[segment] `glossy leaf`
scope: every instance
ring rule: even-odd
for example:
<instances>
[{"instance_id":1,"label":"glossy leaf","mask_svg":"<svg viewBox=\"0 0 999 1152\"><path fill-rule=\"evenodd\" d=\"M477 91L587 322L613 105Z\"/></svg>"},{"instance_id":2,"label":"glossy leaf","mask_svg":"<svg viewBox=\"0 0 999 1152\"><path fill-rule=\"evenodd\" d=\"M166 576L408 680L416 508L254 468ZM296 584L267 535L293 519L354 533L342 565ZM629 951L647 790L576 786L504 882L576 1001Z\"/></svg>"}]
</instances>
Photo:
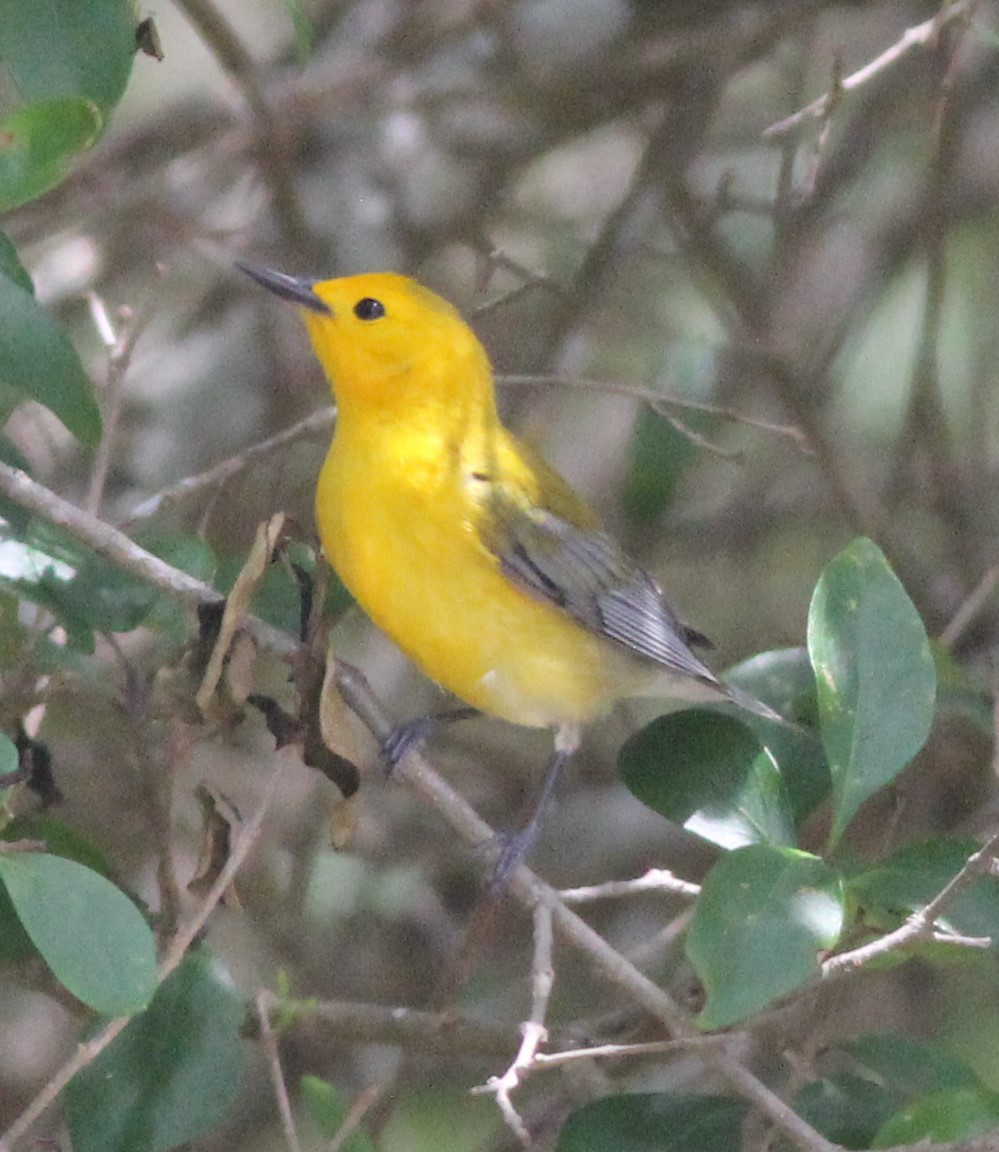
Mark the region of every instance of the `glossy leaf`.
<instances>
[{"instance_id":1,"label":"glossy leaf","mask_svg":"<svg viewBox=\"0 0 999 1152\"><path fill-rule=\"evenodd\" d=\"M51 410L74 436L87 446L94 446L101 436L101 420L90 382L75 350L62 328L28 291L7 277L0 276L0 385L24 399L34 400ZM5 182L0 170L0 187ZM0 169L4 152L0 148Z\"/></svg>"},{"instance_id":2,"label":"glossy leaf","mask_svg":"<svg viewBox=\"0 0 999 1152\"><path fill-rule=\"evenodd\" d=\"M29 102L49 100L56 97L85 96L106 113L121 99L128 81L135 53L133 0L4 0L4 12L0 27L0 55L22 96Z\"/></svg>"},{"instance_id":3,"label":"glossy leaf","mask_svg":"<svg viewBox=\"0 0 999 1152\"><path fill-rule=\"evenodd\" d=\"M0 878L25 930L58 980L76 997L96 1011L111 1016L127 1015L147 1006L155 988L155 947L152 934L137 908L127 896L99 874L71 860L45 853L9 853L0 855Z\"/></svg>"},{"instance_id":4,"label":"glossy leaf","mask_svg":"<svg viewBox=\"0 0 999 1152\"><path fill-rule=\"evenodd\" d=\"M821 859L792 849L753 844L723 856L707 875L689 927L686 946L687 956L703 984L707 998L698 1022L705 1029L723 1027L750 1016L818 975L821 953L834 947L843 927L844 907L840 881Z\"/></svg>"},{"instance_id":5,"label":"glossy leaf","mask_svg":"<svg viewBox=\"0 0 999 1152\"><path fill-rule=\"evenodd\" d=\"M854 876L848 882L849 893L865 910L874 911L876 921L881 922L887 912L891 919L901 921L914 911L921 909L949 883L979 846L974 840L934 838L907 847L872 869ZM940 926L965 935L992 938L992 949L999 949L999 876L982 874L954 899L939 922Z\"/></svg>"},{"instance_id":6,"label":"glossy leaf","mask_svg":"<svg viewBox=\"0 0 999 1152\"><path fill-rule=\"evenodd\" d=\"M824 750L817 734L818 710L814 673L805 647L762 652L727 670L724 678L734 685L767 702L786 718L802 725L804 730L800 731L774 724L760 717L740 711L738 716L763 740L778 763L795 821L800 822L826 800L831 789L831 780Z\"/></svg>"},{"instance_id":7,"label":"glossy leaf","mask_svg":"<svg viewBox=\"0 0 999 1152\"><path fill-rule=\"evenodd\" d=\"M619 759L624 781L633 794L649 807L701 837L728 849L751 843L794 844L794 834L790 810L777 765L753 733L739 720L697 708L660 717L630 738L622 748Z\"/></svg>"},{"instance_id":8,"label":"glossy leaf","mask_svg":"<svg viewBox=\"0 0 999 1152\"><path fill-rule=\"evenodd\" d=\"M699 1095L642 1094L636 1093L606 1097L586 1105L570 1115L563 1126L556 1144L556 1152L728 1152L740 1146L740 1129L746 1113L746 1106L743 1102L718 1095Z\"/></svg>"},{"instance_id":9,"label":"glossy leaf","mask_svg":"<svg viewBox=\"0 0 999 1152\"><path fill-rule=\"evenodd\" d=\"M808 646L816 677L821 731L829 762L833 786L833 817L830 839L834 845L861 804L892 781L923 746L933 721L936 679L926 631L912 603L877 546L861 537L825 567L813 595L808 620Z\"/></svg>"},{"instance_id":10,"label":"glossy leaf","mask_svg":"<svg viewBox=\"0 0 999 1152\"><path fill-rule=\"evenodd\" d=\"M0 126L0 211L4 211L37 197L64 178L78 154L92 146L99 134L103 123L99 107L86 97L66 97L28 105L12 113ZM2 301L0 302L0 322L4 321Z\"/></svg>"},{"instance_id":11,"label":"glossy leaf","mask_svg":"<svg viewBox=\"0 0 999 1152\"><path fill-rule=\"evenodd\" d=\"M903 1108L884 1124L876 1135L871 1148L887 1148L899 1145L915 1145L924 1141L927 1145L940 1142L969 1140L999 1127L999 1094L980 1087L952 1089L926 1096Z\"/></svg>"},{"instance_id":12,"label":"glossy leaf","mask_svg":"<svg viewBox=\"0 0 999 1152\"><path fill-rule=\"evenodd\" d=\"M135 1018L109 1047L71 1081L65 1094L73 1152L165 1152L195 1140L221 1124L239 1093L244 1061L240 1031L245 1009L227 973L204 952L193 952L163 984L147 1010Z\"/></svg>"}]
</instances>

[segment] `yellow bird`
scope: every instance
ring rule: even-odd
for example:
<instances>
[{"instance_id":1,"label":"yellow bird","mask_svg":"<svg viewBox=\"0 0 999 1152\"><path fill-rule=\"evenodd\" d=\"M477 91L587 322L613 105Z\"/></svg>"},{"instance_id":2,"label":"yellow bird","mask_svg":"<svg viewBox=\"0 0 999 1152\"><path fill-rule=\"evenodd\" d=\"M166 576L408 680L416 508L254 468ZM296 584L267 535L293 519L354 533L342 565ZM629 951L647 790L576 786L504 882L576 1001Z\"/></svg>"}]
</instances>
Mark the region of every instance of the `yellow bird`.
<instances>
[{"instance_id":1,"label":"yellow bird","mask_svg":"<svg viewBox=\"0 0 999 1152\"><path fill-rule=\"evenodd\" d=\"M628 697L655 696L696 702L729 701L768 720L785 723L774 710L718 678L690 649L709 641L679 620L653 578L623 551L567 483L502 425L497 412L491 366L483 347L454 306L410 278L387 272L316 281L241 263L241 268L272 293L301 306L312 346L334 390L337 407L335 434L316 487L316 516L323 547L338 575L367 614L431 679L470 706L452 715L481 711L521 725L553 728L556 747L536 813L522 833L511 839L498 868L503 876L520 860L536 833L540 812L563 764L578 746L581 728ZM424 722L404 726L388 750L394 762L427 730Z\"/></svg>"}]
</instances>

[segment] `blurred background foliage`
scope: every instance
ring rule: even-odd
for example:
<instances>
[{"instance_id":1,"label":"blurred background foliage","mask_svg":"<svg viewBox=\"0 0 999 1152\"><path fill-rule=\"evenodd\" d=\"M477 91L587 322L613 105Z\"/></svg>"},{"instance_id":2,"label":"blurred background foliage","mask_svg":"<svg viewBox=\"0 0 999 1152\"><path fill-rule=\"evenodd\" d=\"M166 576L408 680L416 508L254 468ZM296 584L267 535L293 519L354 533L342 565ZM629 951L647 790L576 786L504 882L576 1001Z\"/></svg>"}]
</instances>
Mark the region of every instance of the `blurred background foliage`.
<instances>
[{"instance_id":1,"label":"blurred background foliage","mask_svg":"<svg viewBox=\"0 0 999 1152\"><path fill-rule=\"evenodd\" d=\"M824 564L859 533L877 540L934 636L943 634L960 668L990 685L999 630L999 388L999 72L994 5L904 2L575 0L175 0L152 13L163 59L137 54L132 70L56 112L82 150L1 219L40 301L69 334L103 409L103 442L77 393L62 421L39 404L8 403L5 452L51 489L126 529L190 571L210 570L198 540L235 573L261 520L280 507L305 539L313 538L312 491L329 425L254 456L221 483L198 484L149 510L149 497L269 438L330 401L297 319L233 270L237 257L322 277L385 268L414 274L463 308L504 375L503 412L593 503L694 624L716 640L718 669L760 650L803 644L810 593ZM497 908L468 957L462 941L479 898L475 860L406 792L382 781L369 737L356 736L364 777L347 849L334 853L327 818L336 790L304 766L291 772L238 888L241 911L221 910L207 935L243 995L282 984L298 996L417 1006L456 1004L511 1022L524 1016L531 925L516 906ZM163 608L143 629L114 616L86 661L72 640L40 678L6 630L3 713L8 729L25 716L51 753L64 821L101 848L117 880L156 910L164 810L180 887L196 874L202 840L197 785L206 782L242 812L253 809L274 751L262 719L252 713L227 734L197 741L147 712L148 684L192 627L180 610ZM286 1076L319 1075L350 1100L378 1084L369 1124L385 1149L511 1147L492 1104L465 1091L499 1068L495 1054L350 1043L305 1018L282 1036ZM999 1091L995 960L991 953L954 967L919 961L823 993L795 1034L784 1088L812 1078L828 1045L874 1027L941 1039ZM616 750L648 710L634 705L589 734L532 862L555 885L591 884L663 864L697 882L718 852L643 808L616 780ZM924 753L850 826L850 852L879 858L932 832L981 833L994 820L993 735L988 713L942 715ZM448 733L433 758L491 824L509 828L533 792L547 737L483 720ZM9 1122L74 1045L77 1024L40 976L0 982L0 1124ZM354 612L335 631L337 653L359 664L397 717L434 706L437 694ZM199 1148L282 1147L264 1057L253 1048L236 1110ZM643 941L663 920L662 894L597 905L590 920L623 949ZM594 1086L570 1079L525 1091L525 1118L546 1141ZM557 1016L595 1019L610 1003L571 956L559 957ZM941 11L941 29L848 92L834 86ZM0 106L12 139L31 91L13 74L0 75ZM684 1089L699 1071L681 1059L648 1083L614 1072L618 1086ZM789 1031L772 1020L754 1037L764 1060L779 1070ZM771 134L766 130L833 87L827 113ZM683 956L665 952L661 968L682 985ZM645 391L708 406L648 405ZM273 612L295 615L286 588L276 588ZM813 848L827 831L820 810L810 834ZM285 670L264 671L280 694Z\"/></svg>"}]
</instances>

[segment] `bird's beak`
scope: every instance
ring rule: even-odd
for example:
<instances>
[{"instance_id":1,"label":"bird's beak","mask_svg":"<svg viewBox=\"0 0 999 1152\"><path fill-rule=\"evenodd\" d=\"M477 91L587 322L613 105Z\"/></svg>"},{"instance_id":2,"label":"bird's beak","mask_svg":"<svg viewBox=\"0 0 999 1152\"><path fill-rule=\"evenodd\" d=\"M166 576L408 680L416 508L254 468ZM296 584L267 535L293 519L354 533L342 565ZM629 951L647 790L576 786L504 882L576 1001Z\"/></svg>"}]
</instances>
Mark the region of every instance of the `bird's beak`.
<instances>
[{"instance_id":1,"label":"bird's beak","mask_svg":"<svg viewBox=\"0 0 999 1152\"><path fill-rule=\"evenodd\" d=\"M332 315L332 310L316 293L314 287L316 281L312 279L295 277L263 267L237 261L236 266L246 273L263 287L277 296L324 315Z\"/></svg>"}]
</instances>

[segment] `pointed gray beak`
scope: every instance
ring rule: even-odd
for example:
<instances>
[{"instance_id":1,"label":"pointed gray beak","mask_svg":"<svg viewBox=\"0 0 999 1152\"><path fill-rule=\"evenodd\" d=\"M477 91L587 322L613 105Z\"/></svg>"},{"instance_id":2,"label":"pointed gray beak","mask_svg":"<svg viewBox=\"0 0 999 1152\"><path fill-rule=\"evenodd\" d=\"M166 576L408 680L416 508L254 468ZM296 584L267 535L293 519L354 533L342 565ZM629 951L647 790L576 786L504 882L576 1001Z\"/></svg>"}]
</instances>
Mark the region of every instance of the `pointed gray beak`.
<instances>
[{"instance_id":1,"label":"pointed gray beak","mask_svg":"<svg viewBox=\"0 0 999 1152\"><path fill-rule=\"evenodd\" d=\"M314 292L315 279L295 277L260 266L237 261L236 266L247 274L263 287L277 296L324 315L332 315L332 309Z\"/></svg>"}]
</instances>

